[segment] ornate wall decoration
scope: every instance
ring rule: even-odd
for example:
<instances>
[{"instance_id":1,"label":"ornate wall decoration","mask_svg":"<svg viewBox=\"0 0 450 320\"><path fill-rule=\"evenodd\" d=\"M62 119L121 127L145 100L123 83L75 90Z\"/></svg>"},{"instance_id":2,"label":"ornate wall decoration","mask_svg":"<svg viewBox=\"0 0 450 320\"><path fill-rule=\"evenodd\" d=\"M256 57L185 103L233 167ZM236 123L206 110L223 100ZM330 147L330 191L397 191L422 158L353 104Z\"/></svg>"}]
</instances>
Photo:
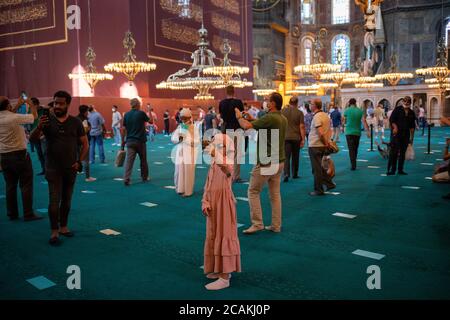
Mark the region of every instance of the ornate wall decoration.
<instances>
[{"instance_id":1,"label":"ornate wall decoration","mask_svg":"<svg viewBox=\"0 0 450 320\"><path fill-rule=\"evenodd\" d=\"M4 25L16 23L20 23L24 22L33 21L45 18L48 16L48 9L46 3L41 3L43 4L38 4L30 6L17 8L0 12L0 25Z\"/></svg>"},{"instance_id":2,"label":"ornate wall decoration","mask_svg":"<svg viewBox=\"0 0 450 320\"><path fill-rule=\"evenodd\" d=\"M240 13L240 6L238 1L236 0L211 0L211 3L220 8L223 8L228 11L237 15L241 14Z\"/></svg>"},{"instance_id":3,"label":"ornate wall decoration","mask_svg":"<svg viewBox=\"0 0 450 320\"><path fill-rule=\"evenodd\" d=\"M0 7L7 6L11 6L34 1L36 0L0 0Z\"/></svg>"},{"instance_id":4,"label":"ornate wall decoration","mask_svg":"<svg viewBox=\"0 0 450 320\"><path fill-rule=\"evenodd\" d=\"M196 45L198 38L197 31L193 28L188 27L166 20L162 21L161 29L163 36L167 39L187 44L192 45Z\"/></svg>"},{"instance_id":5,"label":"ornate wall decoration","mask_svg":"<svg viewBox=\"0 0 450 320\"><path fill-rule=\"evenodd\" d=\"M182 8L177 3L177 1L169 0L160 0L160 7L167 12L174 14L178 16L180 15ZM191 6L191 12L192 18L190 19L193 19L198 22L202 22L203 15L203 11L202 8L198 5L192 3Z\"/></svg>"},{"instance_id":6,"label":"ornate wall decoration","mask_svg":"<svg viewBox=\"0 0 450 320\"><path fill-rule=\"evenodd\" d=\"M213 12L211 16L212 21L212 25L219 30L226 31L235 35L240 36L241 32L240 23L234 20L217 13Z\"/></svg>"}]
</instances>

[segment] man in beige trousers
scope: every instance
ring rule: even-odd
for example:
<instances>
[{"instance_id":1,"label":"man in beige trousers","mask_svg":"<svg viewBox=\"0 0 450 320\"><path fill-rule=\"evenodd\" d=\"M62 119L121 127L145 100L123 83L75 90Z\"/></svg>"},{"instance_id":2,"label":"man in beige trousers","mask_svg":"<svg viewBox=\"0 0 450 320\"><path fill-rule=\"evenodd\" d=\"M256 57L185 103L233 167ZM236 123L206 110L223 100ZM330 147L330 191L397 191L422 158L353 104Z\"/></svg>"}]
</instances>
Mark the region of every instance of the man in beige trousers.
<instances>
[{"instance_id":1,"label":"man in beige trousers","mask_svg":"<svg viewBox=\"0 0 450 320\"><path fill-rule=\"evenodd\" d=\"M265 229L277 233L281 231L281 219L282 211L280 187L281 177L284 169L285 153L284 143L288 121L281 113L281 109L283 104L283 99L281 95L277 93L272 93L269 99L269 113L257 120L247 113L245 119L240 111L236 109L236 117L239 121L239 125L245 130L254 129L258 131L257 165L252 169L248 194L252 226L244 231L245 234L251 234ZM263 186L268 182L270 199L272 210L272 222L271 226L264 227L260 197Z\"/></svg>"}]
</instances>

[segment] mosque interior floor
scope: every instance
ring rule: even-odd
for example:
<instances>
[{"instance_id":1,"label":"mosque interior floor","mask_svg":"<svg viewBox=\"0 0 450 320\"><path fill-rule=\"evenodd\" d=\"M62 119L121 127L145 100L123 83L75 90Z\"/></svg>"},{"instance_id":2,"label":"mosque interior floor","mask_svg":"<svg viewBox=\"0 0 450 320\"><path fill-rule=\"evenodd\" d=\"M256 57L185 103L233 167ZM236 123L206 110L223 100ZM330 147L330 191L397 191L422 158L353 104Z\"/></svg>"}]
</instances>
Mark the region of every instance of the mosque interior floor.
<instances>
[{"instance_id":1,"label":"mosque interior floor","mask_svg":"<svg viewBox=\"0 0 450 320\"><path fill-rule=\"evenodd\" d=\"M34 208L46 217L42 220L28 223L20 221L10 222L5 215L5 181L0 178L0 289L0 299L285 299L450 299L450 202L440 197L450 191L449 184L437 185L430 180L434 166L442 157L446 137L450 136L450 129L432 128L432 155L425 154L427 138L417 135L415 144L416 160L407 162L405 169L410 175L385 177L387 162L376 152L369 152L370 142L365 136L362 140L357 171L351 173L345 137L341 135L341 151L333 157L336 165L335 194L314 198L308 195L314 185L306 148L301 152L300 179L281 184L283 204L283 229L278 235L267 231L248 236L241 233L250 223L247 195L248 184L234 184L235 197L245 198L237 201L237 207L242 258L242 273L233 275L230 288L216 292L209 292L203 286L209 282L202 273L205 219L202 215L200 202L208 167L200 164L196 172L195 196L181 199L172 188L174 166L169 158L172 148L169 138L158 134L155 142L147 144L151 181L144 185L139 178L139 159L135 164L132 185L126 188L121 180L123 169L114 167L116 147L111 147L111 140L105 142L107 165L92 164L91 171L97 182L86 183L80 174L75 187L69 225L76 234L75 238L65 239L60 247L50 247L47 242L49 237L49 224L47 216L48 190L43 177L34 177ZM65 284L69 275L65 272L71 264L81 268L81 290L69 290ZM369 290L366 284L368 277L367 268L372 265L379 265L381 273L381 290ZM44 275L56 285L40 291L25 280ZM270 204L266 188L261 195L265 223L270 226ZM99 233L106 228L121 232L116 236ZM36 153L32 153L35 175L39 169ZM243 165L242 176L247 179L251 166ZM356 216L352 220L333 213L343 213ZM359 249L366 251L362 256L352 253ZM368 257L367 251L384 255Z\"/></svg>"}]
</instances>

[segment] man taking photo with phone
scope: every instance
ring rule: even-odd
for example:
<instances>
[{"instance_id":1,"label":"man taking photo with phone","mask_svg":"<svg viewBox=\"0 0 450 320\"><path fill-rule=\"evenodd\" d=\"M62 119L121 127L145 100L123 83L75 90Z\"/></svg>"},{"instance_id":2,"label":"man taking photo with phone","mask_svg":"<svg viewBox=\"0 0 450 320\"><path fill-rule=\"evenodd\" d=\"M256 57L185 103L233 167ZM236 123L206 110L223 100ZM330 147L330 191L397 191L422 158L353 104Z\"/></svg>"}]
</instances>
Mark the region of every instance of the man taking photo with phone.
<instances>
[{"instance_id":1,"label":"man taking photo with phone","mask_svg":"<svg viewBox=\"0 0 450 320\"><path fill-rule=\"evenodd\" d=\"M32 164L29 153L27 151L27 142L25 132L24 125L31 124L37 119L37 109L30 101L19 98L16 107L12 107L7 97L0 97L0 143L1 165L6 185L6 200L7 214L10 220L17 220L19 217L19 213L17 201L17 185L19 184L21 188L24 217L24 221L30 221L42 219L42 217L35 215L33 209L33 171ZM28 104L32 114L20 114L16 113L17 109L24 104Z\"/></svg>"}]
</instances>

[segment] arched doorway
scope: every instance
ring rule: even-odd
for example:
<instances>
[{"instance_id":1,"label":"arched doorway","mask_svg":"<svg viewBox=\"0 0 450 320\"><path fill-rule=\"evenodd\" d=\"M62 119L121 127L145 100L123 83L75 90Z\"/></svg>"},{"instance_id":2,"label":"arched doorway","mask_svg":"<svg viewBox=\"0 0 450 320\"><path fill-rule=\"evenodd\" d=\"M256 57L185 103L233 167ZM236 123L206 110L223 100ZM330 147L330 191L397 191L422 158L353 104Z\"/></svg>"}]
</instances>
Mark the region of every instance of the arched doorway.
<instances>
[{"instance_id":1,"label":"arched doorway","mask_svg":"<svg viewBox=\"0 0 450 320\"><path fill-rule=\"evenodd\" d=\"M385 111L386 114L391 108L391 105L389 101L387 99L383 99L381 100L380 100L378 104L381 104L383 107Z\"/></svg>"},{"instance_id":2,"label":"arched doorway","mask_svg":"<svg viewBox=\"0 0 450 320\"><path fill-rule=\"evenodd\" d=\"M434 97L433 97L430 102L430 107L429 118L430 122L432 122L437 121L440 117L440 113L438 99Z\"/></svg>"}]
</instances>

